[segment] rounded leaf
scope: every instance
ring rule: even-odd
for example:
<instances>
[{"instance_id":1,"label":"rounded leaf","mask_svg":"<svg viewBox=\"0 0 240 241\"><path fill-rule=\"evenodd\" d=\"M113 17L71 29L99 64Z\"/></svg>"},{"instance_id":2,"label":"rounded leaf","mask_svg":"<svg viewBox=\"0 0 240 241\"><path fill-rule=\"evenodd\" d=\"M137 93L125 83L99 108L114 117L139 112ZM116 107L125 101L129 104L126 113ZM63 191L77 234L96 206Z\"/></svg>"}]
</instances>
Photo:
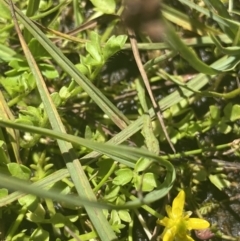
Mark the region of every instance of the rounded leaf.
<instances>
[{"instance_id":1,"label":"rounded leaf","mask_svg":"<svg viewBox=\"0 0 240 241\"><path fill-rule=\"evenodd\" d=\"M23 165L15 163L10 163L8 164L7 165L8 169L12 176L17 177L17 178L25 180L29 180L31 175L31 170L27 167Z\"/></svg>"},{"instance_id":2,"label":"rounded leaf","mask_svg":"<svg viewBox=\"0 0 240 241\"><path fill-rule=\"evenodd\" d=\"M110 14L115 12L116 4L115 0L90 0L94 6L95 6L97 10L103 13Z\"/></svg>"},{"instance_id":3,"label":"rounded leaf","mask_svg":"<svg viewBox=\"0 0 240 241\"><path fill-rule=\"evenodd\" d=\"M137 162L134 169L136 172L140 172L146 170L147 166L148 168L149 166L151 163L152 162L148 159L144 158L140 158Z\"/></svg>"},{"instance_id":4,"label":"rounded leaf","mask_svg":"<svg viewBox=\"0 0 240 241\"><path fill-rule=\"evenodd\" d=\"M1 188L0 191L0 199L7 196L8 194L8 190L4 188Z\"/></svg>"},{"instance_id":5,"label":"rounded leaf","mask_svg":"<svg viewBox=\"0 0 240 241\"><path fill-rule=\"evenodd\" d=\"M142 191L146 192L147 191L151 191L155 188L157 187L157 182L154 174L152 173L145 173L143 177L142 183L143 181L142 187Z\"/></svg>"},{"instance_id":6,"label":"rounded leaf","mask_svg":"<svg viewBox=\"0 0 240 241\"><path fill-rule=\"evenodd\" d=\"M128 211L126 210L121 210L119 211L118 212L119 216L121 220L127 222L131 222L131 217Z\"/></svg>"},{"instance_id":7,"label":"rounded leaf","mask_svg":"<svg viewBox=\"0 0 240 241\"><path fill-rule=\"evenodd\" d=\"M116 176L113 180L113 184L118 185L122 185L122 186L128 183L132 180L133 174L132 170L128 168L125 168L121 169L116 172Z\"/></svg>"},{"instance_id":8,"label":"rounded leaf","mask_svg":"<svg viewBox=\"0 0 240 241\"><path fill-rule=\"evenodd\" d=\"M43 241L48 241L49 239L49 233L43 229L41 228L37 228L32 234L30 240Z\"/></svg>"}]
</instances>

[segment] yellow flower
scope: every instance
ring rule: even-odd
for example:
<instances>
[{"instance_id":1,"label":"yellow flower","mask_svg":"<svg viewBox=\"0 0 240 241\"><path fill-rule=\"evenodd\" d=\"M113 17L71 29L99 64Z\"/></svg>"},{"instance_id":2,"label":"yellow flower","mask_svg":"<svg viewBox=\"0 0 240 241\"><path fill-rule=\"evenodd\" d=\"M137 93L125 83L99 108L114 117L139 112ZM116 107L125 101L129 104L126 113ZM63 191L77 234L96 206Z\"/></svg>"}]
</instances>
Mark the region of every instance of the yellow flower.
<instances>
[{"instance_id":1,"label":"yellow flower","mask_svg":"<svg viewBox=\"0 0 240 241\"><path fill-rule=\"evenodd\" d=\"M165 241L174 241L172 240L181 241L195 241L188 235L190 234L190 230L195 229L199 230L200 229L204 229L208 228L210 224L205 220L197 218L189 218L192 213L191 211L185 212L184 213L185 193L182 189L174 200L173 199L172 207L168 205L165 207L168 217L164 217L163 219L157 221L158 224L165 226L165 228L161 236L161 238Z\"/></svg>"}]
</instances>

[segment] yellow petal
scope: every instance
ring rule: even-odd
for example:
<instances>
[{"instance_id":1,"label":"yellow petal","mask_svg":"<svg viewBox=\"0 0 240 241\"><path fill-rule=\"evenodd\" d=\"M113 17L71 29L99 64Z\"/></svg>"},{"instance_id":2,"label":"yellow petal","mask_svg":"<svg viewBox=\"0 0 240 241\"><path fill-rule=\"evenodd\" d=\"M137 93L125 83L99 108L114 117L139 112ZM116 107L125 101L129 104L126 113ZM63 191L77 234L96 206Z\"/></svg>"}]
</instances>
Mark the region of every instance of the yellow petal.
<instances>
[{"instance_id":1,"label":"yellow petal","mask_svg":"<svg viewBox=\"0 0 240 241\"><path fill-rule=\"evenodd\" d=\"M166 217L165 217L162 219L157 221L157 223L163 226L167 227L171 227L173 225L173 221L170 219Z\"/></svg>"},{"instance_id":2,"label":"yellow petal","mask_svg":"<svg viewBox=\"0 0 240 241\"><path fill-rule=\"evenodd\" d=\"M172 213L175 219L176 218L181 217L183 215L183 211L185 200L185 193L182 189L177 196L173 201L172 208Z\"/></svg>"},{"instance_id":3,"label":"yellow petal","mask_svg":"<svg viewBox=\"0 0 240 241\"><path fill-rule=\"evenodd\" d=\"M205 229L209 227L210 225L208 221L202 219L196 218L189 218L187 221L187 229L191 230L194 229Z\"/></svg>"},{"instance_id":4,"label":"yellow petal","mask_svg":"<svg viewBox=\"0 0 240 241\"><path fill-rule=\"evenodd\" d=\"M176 229L174 226L172 229L168 229L166 228L161 236L163 240L164 241L173 241L176 233Z\"/></svg>"},{"instance_id":5,"label":"yellow petal","mask_svg":"<svg viewBox=\"0 0 240 241\"><path fill-rule=\"evenodd\" d=\"M171 206L170 205L166 205L165 208L166 211L169 218L172 219L173 219L172 210Z\"/></svg>"}]
</instances>

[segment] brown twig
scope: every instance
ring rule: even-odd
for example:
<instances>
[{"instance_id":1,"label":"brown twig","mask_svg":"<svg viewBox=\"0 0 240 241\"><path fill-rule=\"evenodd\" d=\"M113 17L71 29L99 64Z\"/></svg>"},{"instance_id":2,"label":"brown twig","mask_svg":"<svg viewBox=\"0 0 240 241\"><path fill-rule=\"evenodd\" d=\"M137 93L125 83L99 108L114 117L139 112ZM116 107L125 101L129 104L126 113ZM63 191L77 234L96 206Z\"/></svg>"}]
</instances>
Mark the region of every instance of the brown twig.
<instances>
[{"instance_id":1,"label":"brown twig","mask_svg":"<svg viewBox=\"0 0 240 241\"><path fill-rule=\"evenodd\" d=\"M136 35L135 34L133 30L129 28L128 29L128 33L130 37L130 41L134 57L140 72L142 78L144 82L145 86L147 90L152 103L153 107L155 111L161 126L163 130L165 136L170 146L174 153L176 153L175 149L171 141L165 126L164 122L160 108L156 102L151 89L147 75L145 71L142 63L141 60L137 45L137 41L135 37L132 37Z\"/></svg>"}]
</instances>

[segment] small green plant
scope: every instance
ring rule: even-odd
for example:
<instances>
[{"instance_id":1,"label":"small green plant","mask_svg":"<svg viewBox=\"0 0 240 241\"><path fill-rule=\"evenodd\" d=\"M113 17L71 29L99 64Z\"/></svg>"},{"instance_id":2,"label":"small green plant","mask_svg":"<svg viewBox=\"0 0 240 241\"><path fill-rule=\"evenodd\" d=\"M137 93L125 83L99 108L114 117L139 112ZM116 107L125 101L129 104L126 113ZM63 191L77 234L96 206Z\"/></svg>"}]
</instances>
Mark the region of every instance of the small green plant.
<instances>
[{"instance_id":1,"label":"small green plant","mask_svg":"<svg viewBox=\"0 0 240 241\"><path fill-rule=\"evenodd\" d=\"M238 9L240 5L236 2L215 0L193 1L188 0L170 1L163 0L159 9L154 7L157 1L148 1L148 8L140 1L99 0L47 1L43 0L13 1L0 0L0 203L0 240L105 240L135 240L139 233L145 233L150 241L154 239L156 222L166 228L160 237L164 240L192 240L190 230L196 228L207 228L210 224L202 219L201 215L215 215L228 201L208 201L207 196L214 195L212 187L222 194L227 188L232 190L239 182L235 168L228 169L221 164L238 163L239 151L239 126L240 114L238 77L240 56ZM186 190L186 204L199 218L190 218L190 212L184 213L185 193L181 190L171 205L166 207L167 217L163 217L163 205L176 189ZM236 241L238 234L229 229L227 238L221 228L212 224L216 240L221 234L223 238ZM148 83L157 104L153 105L142 82L143 76L148 77ZM135 23L127 24L122 15L124 8L128 8L128 13ZM167 131L176 152L171 152L164 132ZM151 40L147 33L160 32L159 40ZM230 226L239 225L238 220L225 217ZM157 121L161 109L166 129ZM132 50L135 54L137 48L140 53L139 57L133 57ZM138 70L134 62L142 62L144 66L138 65ZM153 15L146 11L153 8ZM131 32L137 36L127 36Z\"/></svg>"}]
</instances>

